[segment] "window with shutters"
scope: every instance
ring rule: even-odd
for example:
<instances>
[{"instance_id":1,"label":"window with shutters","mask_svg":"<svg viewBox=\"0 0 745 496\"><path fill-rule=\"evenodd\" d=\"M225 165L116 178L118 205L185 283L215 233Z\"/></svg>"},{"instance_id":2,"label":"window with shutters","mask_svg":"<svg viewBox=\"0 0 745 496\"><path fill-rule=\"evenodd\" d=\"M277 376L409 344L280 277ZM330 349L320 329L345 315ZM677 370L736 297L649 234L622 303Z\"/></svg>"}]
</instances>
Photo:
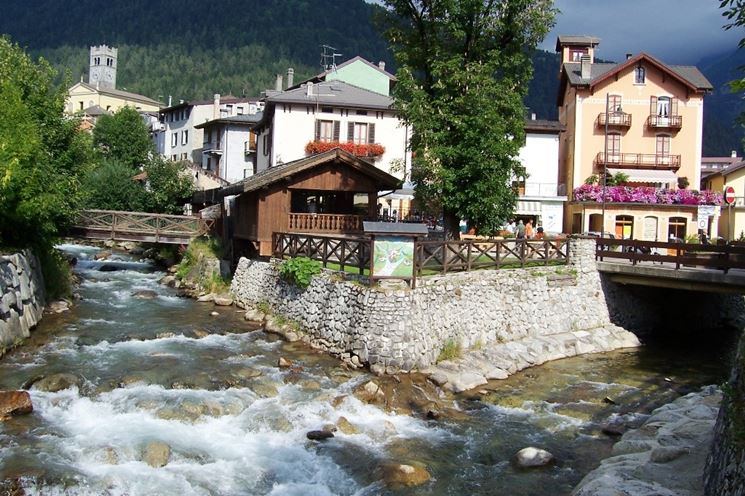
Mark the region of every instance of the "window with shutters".
<instances>
[{"instance_id":1,"label":"window with shutters","mask_svg":"<svg viewBox=\"0 0 745 496\"><path fill-rule=\"evenodd\" d=\"M315 141L328 142L339 142L339 131L340 125L339 121L327 120L316 120Z\"/></svg>"},{"instance_id":2,"label":"window with shutters","mask_svg":"<svg viewBox=\"0 0 745 496\"><path fill-rule=\"evenodd\" d=\"M375 123L348 122L348 128L347 141L359 145L375 143Z\"/></svg>"}]
</instances>

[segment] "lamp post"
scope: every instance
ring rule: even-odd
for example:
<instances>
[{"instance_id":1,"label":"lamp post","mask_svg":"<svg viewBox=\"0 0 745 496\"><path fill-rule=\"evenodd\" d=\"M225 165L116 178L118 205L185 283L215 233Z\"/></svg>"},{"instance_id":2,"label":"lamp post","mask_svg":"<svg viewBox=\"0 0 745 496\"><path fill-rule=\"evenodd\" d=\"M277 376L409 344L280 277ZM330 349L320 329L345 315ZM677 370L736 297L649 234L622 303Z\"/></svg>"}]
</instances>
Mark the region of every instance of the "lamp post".
<instances>
[{"instance_id":1,"label":"lamp post","mask_svg":"<svg viewBox=\"0 0 745 496\"><path fill-rule=\"evenodd\" d=\"M605 233L606 196L607 178L608 147L609 104L609 92L606 95L605 117L604 136L604 145L603 168L603 177L602 200L602 215L600 237L603 238Z\"/></svg>"}]
</instances>

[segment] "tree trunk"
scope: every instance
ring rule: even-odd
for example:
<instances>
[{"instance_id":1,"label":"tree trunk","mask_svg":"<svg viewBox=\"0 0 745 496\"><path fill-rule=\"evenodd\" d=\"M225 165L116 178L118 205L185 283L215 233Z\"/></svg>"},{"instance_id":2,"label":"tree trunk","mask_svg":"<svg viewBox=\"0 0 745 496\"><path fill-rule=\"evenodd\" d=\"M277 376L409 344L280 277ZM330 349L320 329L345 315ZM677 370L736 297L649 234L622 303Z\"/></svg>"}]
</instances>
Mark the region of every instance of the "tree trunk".
<instances>
[{"instance_id":1,"label":"tree trunk","mask_svg":"<svg viewBox=\"0 0 745 496\"><path fill-rule=\"evenodd\" d=\"M456 240L460 239L460 219L456 212L447 209L443 209L444 233L445 239L449 240L453 239Z\"/></svg>"}]
</instances>

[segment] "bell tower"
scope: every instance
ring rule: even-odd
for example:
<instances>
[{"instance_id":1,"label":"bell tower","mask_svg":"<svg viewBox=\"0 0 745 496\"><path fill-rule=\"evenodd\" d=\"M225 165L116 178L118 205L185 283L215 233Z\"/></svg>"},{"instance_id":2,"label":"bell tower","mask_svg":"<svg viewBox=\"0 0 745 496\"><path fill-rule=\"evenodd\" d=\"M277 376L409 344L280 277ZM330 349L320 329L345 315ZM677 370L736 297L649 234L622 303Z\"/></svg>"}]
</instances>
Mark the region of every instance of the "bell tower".
<instances>
[{"instance_id":1,"label":"bell tower","mask_svg":"<svg viewBox=\"0 0 745 496\"><path fill-rule=\"evenodd\" d=\"M88 83L101 88L115 89L116 85L117 57L117 48L111 48L106 45L94 46L90 48L90 65Z\"/></svg>"}]
</instances>

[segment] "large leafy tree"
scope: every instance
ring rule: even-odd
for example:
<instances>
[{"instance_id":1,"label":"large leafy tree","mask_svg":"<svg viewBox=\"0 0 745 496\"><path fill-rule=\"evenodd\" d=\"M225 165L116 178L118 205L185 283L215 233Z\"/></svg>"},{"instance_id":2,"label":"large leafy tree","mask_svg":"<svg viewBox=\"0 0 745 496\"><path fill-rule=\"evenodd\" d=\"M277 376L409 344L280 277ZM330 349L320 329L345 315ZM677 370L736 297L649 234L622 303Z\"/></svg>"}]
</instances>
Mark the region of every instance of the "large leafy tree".
<instances>
[{"instance_id":1,"label":"large leafy tree","mask_svg":"<svg viewBox=\"0 0 745 496\"><path fill-rule=\"evenodd\" d=\"M84 176L82 183L84 194L84 207L92 209L116 210L125 211L140 211L144 209L146 192L144 187L140 182L133 180L133 172L130 166L112 159L105 159L101 165L90 171Z\"/></svg>"},{"instance_id":2,"label":"large leafy tree","mask_svg":"<svg viewBox=\"0 0 745 496\"><path fill-rule=\"evenodd\" d=\"M146 164L154 152L154 145L150 138L147 126L137 110L132 107L124 106L112 115L101 116L98 120L93 132L94 145L99 149L104 158L118 161L135 169Z\"/></svg>"},{"instance_id":3,"label":"large leafy tree","mask_svg":"<svg viewBox=\"0 0 745 496\"><path fill-rule=\"evenodd\" d=\"M183 204L189 199L194 190L193 180L183 163L167 161L160 157L156 157L145 166L145 170L147 177L147 183L146 208L152 212L175 214L181 213Z\"/></svg>"},{"instance_id":4,"label":"large leafy tree","mask_svg":"<svg viewBox=\"0 0 745 496\"><path fill-rule=\"evenodd\" d=\"M512 180L526 173L516 157L524 141L524 100L532 74L529 54L552 26L555 13L552 0L383 0L386 10L387 36L392 45L399 68L394 95L397 109L402 117L413 129L411 148L414 153L412 176L419 199L442 206L446 230L450 234L457 233L458 218L466 218L482 232L492 232L514 211L517 195L511 185Z\"/></svg>"},{"instance_id":5,"label":"large leafy tree","mask_svg":"<svg viewBox=\"0 0 745 496\"><path fill-rule=\"evenodd\" d=\"M78 121L63 116L65 93L52 83L57 73L44 60L32 61L23 50L8 39L0 37L0 245L48 247L59 231L69 225L77 211L79 199L79 176L82 170L89 165L92 156L89 138L78 129Z\"/></svg>"}]
</instances>

